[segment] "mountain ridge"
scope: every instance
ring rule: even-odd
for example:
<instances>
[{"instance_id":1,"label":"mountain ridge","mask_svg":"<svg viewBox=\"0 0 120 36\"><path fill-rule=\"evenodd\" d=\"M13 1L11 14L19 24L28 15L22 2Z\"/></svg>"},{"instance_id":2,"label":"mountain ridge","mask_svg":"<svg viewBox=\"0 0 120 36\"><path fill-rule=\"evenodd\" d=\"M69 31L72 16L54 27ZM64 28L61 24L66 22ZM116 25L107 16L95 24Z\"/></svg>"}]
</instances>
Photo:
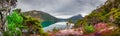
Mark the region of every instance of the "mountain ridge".
<instances>
[{"instance_id":1,"label":"mountain ridge","mask_svg":"<svg viewBox=\"0 0 120 36\"><path fill-rule=\"evenodd\" d=\"M23 12L23 14L28 16L28 15L36 18L40 18L44 20L45 21L56 21L57 19L57 18L49 14L42 11L33 10L29 11Z\"/></svg>"},{"instance_id":2,"label":"mountain ridge","mask_svg":"<svg viewBox=\"0 0 120 36\"><path fill-rule=\"evenodd\" d=\"M77 20L78 19L82 19L84 17L80 14L76 15L75 15L67 19Z\"/></svg>"}]
</instances>

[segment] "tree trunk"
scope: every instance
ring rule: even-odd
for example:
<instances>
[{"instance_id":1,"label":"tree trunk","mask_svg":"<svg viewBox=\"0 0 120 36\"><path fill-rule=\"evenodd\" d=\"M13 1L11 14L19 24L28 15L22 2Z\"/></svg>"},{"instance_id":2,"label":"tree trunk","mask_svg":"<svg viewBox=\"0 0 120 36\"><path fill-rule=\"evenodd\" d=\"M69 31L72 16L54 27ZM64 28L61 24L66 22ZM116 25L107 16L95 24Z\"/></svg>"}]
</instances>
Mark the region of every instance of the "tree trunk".
<instances>
[{"instance_id":1,"label":"tree trunk","mask_svg":"<svg viewBox=\"0 0 120 36\"><path fill-rule=\"evenodd\" d=\"M11 2L13 1L9 0L9 2L8 3L4 1L1 1L4 3L1 4L1 8L4 10L0 11L1 18L1 22L2 28L1 26L2 30L2 31L6 31L7 19L6 17L9 15L10 15L12 6L11 7ZM4 5L8 4L7 5L7 6Z\"/></svg>"},{"instance_id":2,"label":"tree trunk","mask_svg":"<svg viewBox=\"0 0 120 36\"><path fill-rule=\"evenodd\" d=\"M5 9L7 9L5 14L4 25L3 24L4 28L3 26L5 32L6 30L7 32L7 26L6 28L7 24L7 16L10 15L11 7L10 5L11 3L10 4L11 0L9 0L8 7Z\"/></svg>"}]
</instances>

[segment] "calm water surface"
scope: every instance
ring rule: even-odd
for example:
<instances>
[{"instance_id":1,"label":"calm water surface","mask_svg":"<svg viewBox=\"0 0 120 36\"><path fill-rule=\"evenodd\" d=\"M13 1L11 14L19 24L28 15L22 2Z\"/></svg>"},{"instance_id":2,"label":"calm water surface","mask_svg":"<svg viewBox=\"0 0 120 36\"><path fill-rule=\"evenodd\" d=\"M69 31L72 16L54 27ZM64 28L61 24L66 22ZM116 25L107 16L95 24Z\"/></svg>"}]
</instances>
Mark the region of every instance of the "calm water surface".
<instances>
[{"instance_id":1,"label":"calm water surface","mask_svg":"<svg viewBox=\"0 0 120 36\"><path fill-rule=\"evenodd\" d=\"M51 31L55 28L58 29L62 29L60 30L65 29L66 29L66 23L68 22L55 22L57 23L49 24L51 25L45 24L43 28L44 31L49 31L47 30ZM73 26L73 24L71 24L70 28L74 27ZM49 21L49 23L50 23L50 22ZM42 25L43 25L43 24L42 23ZM45 26L46 25L48 26Z\"/></svg>"}]
</instances>

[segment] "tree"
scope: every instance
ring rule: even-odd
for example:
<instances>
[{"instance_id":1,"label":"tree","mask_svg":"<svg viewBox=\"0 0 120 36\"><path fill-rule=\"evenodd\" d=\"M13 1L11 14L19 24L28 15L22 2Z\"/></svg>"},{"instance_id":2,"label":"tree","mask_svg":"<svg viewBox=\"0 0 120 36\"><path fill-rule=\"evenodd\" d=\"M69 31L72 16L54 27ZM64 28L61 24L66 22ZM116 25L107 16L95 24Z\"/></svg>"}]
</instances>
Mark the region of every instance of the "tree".
<instances>
[{"instance_id":1,"label":"tree","mask_svg":"<svg viewBox=\"0 0 120 36\"><path fill-rule=\"evenodd\" d=\"M85 19L86 20L88 24L93 24L94 25L98 23L99 21L100 23L100 19L97 13L96 12L92 12L92 13L86 16Z\"/></svg>"},{"instance_id":2,"label":"tree","mask_svg":"<svg viewBox=\"0 0 120 36\"><path fill-rule=\"evenodd\" d=\"M110 12L107 14L106 13L106 17L110 17L108 18L110 22L116 24L118 26L120 26L120 9L114 8L112 8Z\"/></svg>"},{"instance_id":3,"label":"tree","mask_svg":"<svg viewBox=\"0 0 120 36\"><path fill-rule=\"evenodd\" d=\"M3 32L9 32L7 33L9 34L3 33L10 36L22 36L22 32L20 28L22 28L26 26L22 25L23 20L22 15L21 17L18 13L18 10L14 10L13 13L7 16L7 22L8 22L7 26L7 30ZM3 36L5 36L4 34Z\"/></svg>"},{"instance_id":4,"label":"tree","mask_svg":"<svg viewBox=\"0 0 120 36\"><path fill-rule=\"evenodd\" d=\"M82 24L83 20L81 19L77 20L77 21L74 25L75 28L82 27L83 23Z\"/></svg>"},{"instance_id":5,"label":"tree","mask_svg":"<svg viewBox=\"0 0 120 36\"><path fill-rule=\"evenodd\" d=\"M67 25L67 29L69 29L72 23L72 20L70 18L66 24Z\"/></svg>"},{"instance_id":6,"label":"tree","mask_svg":"<svg viewBox=\"0 0 120 36\"><path fill-rule=\"evenodd\" d=\"M113 15L114 19L115 19L114 23L118 25L120 28L120 11L119 11Z\"/></svg>"},{"instance_id":7,"label":"tree","mask_svg":"<svg viewBox=\"0 0 120 36\"><path fill-rule=\"evenodd\" d=\"M5 29L3 30L7 29L5 28L7 23L6 22L6 17L9 16L7 15L11 13L11 9L15 7L16 5L17 0L0 0L0 8L1 6L0 11L0 16L1 20L2 24L1 22L2 26L5 26L1 28Z\"/></svg>"},{"instance_id":8,"label":"tree","mask_svg":"<svg viewBox=\"0 0 120 36\"><path fill-rule=\"evenodd\" d=\"M29 33L31 34L35 34L35 33L40 35L44 36L48 36L48 34L47 33L43 31L42 26L40 23L41 23L40 20L39 18L39 20L34 18L30 16L26 16L22 15L24 23L24 26L25 24L28 28ZM32 32L36 32L34 33Z\"/></svg>"}]
</instances>

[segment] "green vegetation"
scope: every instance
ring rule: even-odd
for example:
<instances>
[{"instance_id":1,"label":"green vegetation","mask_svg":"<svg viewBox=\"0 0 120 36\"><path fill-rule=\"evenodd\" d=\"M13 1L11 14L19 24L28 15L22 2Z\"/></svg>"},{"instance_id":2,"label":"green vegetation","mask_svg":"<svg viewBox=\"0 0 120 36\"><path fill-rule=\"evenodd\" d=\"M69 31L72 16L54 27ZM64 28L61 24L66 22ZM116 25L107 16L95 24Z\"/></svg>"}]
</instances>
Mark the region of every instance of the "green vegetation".
<instances>
[{"instance_id":1,"label":"green vegetation","mask_svg":"<svg viewBox=\"0 0 120 36\"><path fill-rule=\"evenodd\" d=\"M87 26L85 25L89 23L87 21L83 19L79 19L75 24L74 27L76 28L85 26Z\"/></svg>"},{"instance_id":2,"label":"green vegetation","mask_svg":"<svg viewBox=\"0 0 120 36\"><path fill-rule=\"evenodd\" d=\"M22 36L22 33L25 33L21 31L23 30L21 29L25 29L28 30L29 35L34 34L33 32L36 32L36 35L47 36L48 36L48 33L44 32L40 23L40 18L39 20L31 17L29 16L25 16L21 14L17 13L20 11L17 9L15 10L14 10L12 14L8 16L7 15L7 20L8 24L6 25L7 27L6 31L3 32L3 36ZM31 30L32 30L32 31L31 32Z\"/></svg>"},{"instance_id":3,"label":"green vegetation","mask_svg":"<svg viewBox=\"0 0 120 36\"><path fill-rule=\"evenodd\" d=\"M116 28L118 29L114 29L111 33L107 34L108 33L104 34L106 33L102 34L102 36L119 36L120 34L120 28Z\"/></svg>"},{"instance_id":4,"label":"green vegetation","mask_svg":"<svg viewBox=\"0 0 120 36\"><path fill-rule=\"evenodd\" d=\"M38 18L43 20L44 21L55 21L56 23L57 19L57 18L53 16L52 16L49 14L42 11L32 10L30 11L24 12L22 13L26 16L30 16L29 15L32 17Z\"/></svg>"},{"instance_id":5,"label":"green vegetation","mask_svg":"<svg viewBox=\"0 0 120 36\"><path fill-rule=\"evenodd\" d=\"M42 17L42 19L46 20L50 21L48 20L52 20L54 21L58 19L54 17L49 15L49 14L44 13L40 11L36 11L35 10L30 12L32 13L32 14L26 13L21 14L20 11L21 13L20 9L17 9L12 12L9 11L11 11L11 7L15 6L17 1L18 0L11 0L13 1L5 0L0 0L0 3L3 3L1 4L0 4L2 9L0 9L0 18L2 23L1 23L3 27L0 27L1 28L5 29L1 32L3 32L3 36L22 36L24 32L21 31L24 29L28 31L27 33L30 35L34 35L32 34L43 36L48 36L48 33L44 32L42 28L41 21L41 19ZM116 0L110 1L112 0L107 0L107 2L101 7L91 12L90 14L86 16L82 19L78 20L75 24L74 28L83 28L85 30L85 34L87 34L94 33L96 29L97 29L98 30L103 30L103 31L108 30L109 31L109 29L108 29L109 27L107 27L105 23L110 23L108 24L107 25L111 25L110 26L110 28L112 24L112 28L114 26L118 28L112 30L110 34L102 34L102 36L119 36L120 34L120 0ZM73 20L69 19L67 24L67 28L69 28L72 22L72 21ZM55 33L59 31L59 29L58 31L55 27L53 30L54 33L55 31ZM37 12L37 13L39 16L37 16L35 16L36 14L33 15L33 12L35 12L33 11ZM100 23L102 24L95 27L93 26L99 23ZM32 18L35 17L39 17L40 16L40 19ZM22 14L30 15L32 16L26 16ZM96 28L100 28L98 27L102 28L104 29L98 29ZM6 4L10 6L3 5ZM44 14L39 14L40 12ZM41 17L40 15L44 15L42 16ZM99 26L103 26L101 27ZM101 31L99 31L101 32L103 32ZM3 13L5 14L2 14ZM8 14L10 15L7 15Z\"/></svg>"},{"instance_id":6,"label":"green vegetation","mask_svg":"<svg viewBox=\"0 0 120 36\"><path fill-rule=\"evenodd\" d=\"M88 25L84 26L84 27L86 35L87 34L93 33L95 30L95 28L91 25Z\"/></svg>"},{"instance_id":7,"label":"green vegetation","mask_svg":"<svg viewBox=\"0 0 120 36\"><path fill-rule=\"evenodd\" d=\"M29 32L36 32L37 34L44 36L45 35L47 36L47 33L43 31L43 29L42 29L42 25L40 24L41 22L40 22L40 19L38 20L38 19L36 19L29 16L24 16L24 15L21 16L23 17L24 20L24 24L27 26L28 26L28 30ZM31 29L32 31L30 31ZM38 33L37 32L38 32Z\"/></svg>"},{"instance_id":8,"label":"green vegetation","mask_svg":"<svg viewBox=\"0 0 120 36\"><path fill-rule=\"evenodd\" d=\"M7 31L4 32L9 33L4 35L5 36L5 35L14 36L22 36L22 33L20 29L21 28L25 27L24 26L23 24L22 26L23 19L17 12L17 10L14 10L12 14L8 16L7 17L8 24L7 25Z\"/></svg>"},{"instance_id":9,"label":"green vegetation","mask_svg":"<svg viewBox=\"0 0 120 36\"><path fill-rule=\"evenodd\" d=\"M51 31L53 31L55 33L59 31L59 29L55 28Z\"/></svg>"},{"instance_id":10,"label":"green vegetation","mask_svg":"<svg viewBox=\"0 0 120 36\"><path fill-rule=\"evenodd\" d=\"M111 35L108 36L115 36L119 35L120 21L120 0L116 0L110 1L112 0L106 0L108 1L104 4L106 5L101 6L100 8L96 9L90 13L90 14L86 16L82 19L77 21L75 24L74 28L78 28L82 26L85 26L84 28L86 31L86 33L93 32L94 30L94 28L92 28L95 24L102 23L110 23L107 25L111 24L110 25L118 27L117 29L112 31ZM86 26L86 25L90 24L90 26ZM104 34L103 36L105 36ZM89 27L89 28L88 29L88 27ZM117 30L117 31L116 32L116 30Z\"/></svg>"},{"instance_id":11,"label":"green vegetation","mask_svg":"<svg viewBox=\"0 0 120 36\"><path fill-rule=\"evenodd\" d=\"M91 24L94 25L101 22L109 23L113 23L119 25L120 24L119 20L120 22L120 9L116 8L112 8L108 11L110 12L105 11L99 12L97 10L92 12L92 13L84 17L84 19L80 20L79 19L76 23L76 25L77 27L79 23L80 26L80 22L82 24L81 22L86 21L87 24ZM103 8L102 7L102 9L103 9ZM100 9L99 8L99 10L100 10ZM97 11L97 12L96 13L96 11ZM106 12L107 12L107 13L106 14Z\"/></svg>"},{"instance_id":12,"label":"green vegetation","mask_svg":"<svg viewBox=\"0 0 120 36\"><path fill-rule=\"evenodd\" d=\"M0 22L1 27L0 28L2 28L2 31L6 31L5 28L6 30L6 26L7 18L6 18L9 14L13 13L11 12L12 8L15 8L17 0L0 0L0 6L1 4L0 8L1 6L0 11L0 20L1 24Z\"/></svg>"}]
</instances>

